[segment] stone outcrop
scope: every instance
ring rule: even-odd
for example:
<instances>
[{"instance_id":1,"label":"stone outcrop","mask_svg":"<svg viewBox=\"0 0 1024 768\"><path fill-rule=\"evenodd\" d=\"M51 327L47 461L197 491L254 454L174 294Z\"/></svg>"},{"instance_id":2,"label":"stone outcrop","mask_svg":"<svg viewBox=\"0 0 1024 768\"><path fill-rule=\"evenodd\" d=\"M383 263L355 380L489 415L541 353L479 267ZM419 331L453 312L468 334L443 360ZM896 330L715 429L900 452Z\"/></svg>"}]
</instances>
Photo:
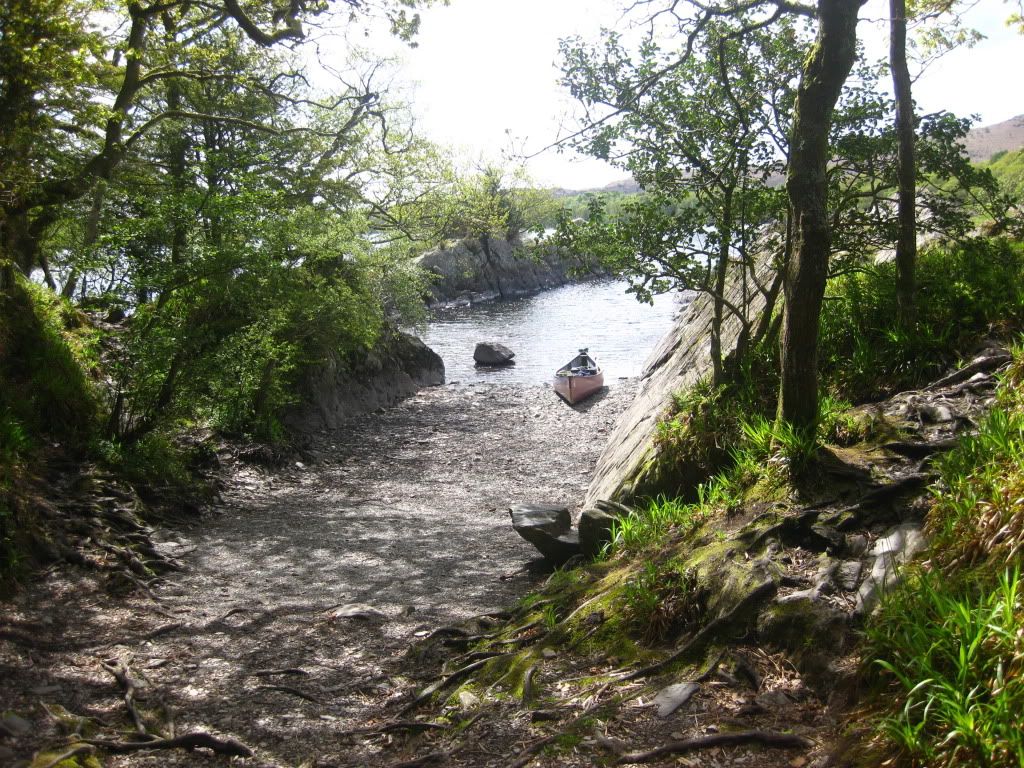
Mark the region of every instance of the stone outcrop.
<instances>
[{"instance_id":1,"label":"stone outcrop","mask_svg":"<svg viewBox=\"0 0 1024 768\"><path fill-rule=\"evenodd\" d=\"M710 353L713 301L709 295L701 294L679 315L672 329L662 340L646 360L637 397L620 418L597 465L583 506L591 506L602 499L628 503L634 498L659 494L684 495L705 477L697 475L691 478L685 476L686 468L674 468L682 473L672 477L663 476L654 439L658 421L671 405L673 393L688 389L712 373L712 359ZM736 318L727 316L722 330L722 346L726 353L734 349L741 325ZM763 294L748 287L748 317L755 318L764 310ZM744 288L740 280L734 280L727 291L727 298L736 306L741 306ZM771 278L771 270L765 265L758 279L763 285Z\"/></svg>"},{"instance_id":2,"label":"stone outcrop","mask_svg":"<svg viewBox=\"0 0 1024 768\"><path fill-rule=\"evenodd\" d=\"M479 238L468 238L449 248L433 250L419 258L419 265L434 277L428 304L467 305L490 301L501 298L514 298L561 286L579 279L572 273L582 267L579 262L553 247L520 244L492 238L485 242Z\"/></svg>"},{"instance_id":3,"label":"stone outcrop","mask_svg":"<svg viewBox=\"0 0 1024 768\"><path fill-rule=\"evenodd\" d=\"M507 347L499 343L493 342L481 342L476 344L473 357L476 365L483 366L503 366L514 365L514 361L515 353Z\"/></svg>"},{"instance_id":4,"label":"stone outcrop","mask_svg":"<svg viewBox=\"0 0 1024 768\"><path fill-rule=\"evenodd\" d=\"M359 359L347 359L333 355L324 363L308 371L300 386L300 403L289 411L283 419L286 425L301 432L306 432L337 427L353 416L393 405L424 387L439 385L445 382L444 364L441 358L418 338L390 328L372 349Z\"/></svg>"},{"instance_id":5,"label":"stone outcrop","mask_svg":"<svg viewBox=\"0 0 1024 768\"><path fill-rule=\"evenodd\" d=\"M543 556L554 566L560 566L581 552L578 534L571 529L571 519L569 509L564 506L545 504L523 504L510 508L510 514L514 530L527 541L534 545Z\"/></svg>"}]
</instances>

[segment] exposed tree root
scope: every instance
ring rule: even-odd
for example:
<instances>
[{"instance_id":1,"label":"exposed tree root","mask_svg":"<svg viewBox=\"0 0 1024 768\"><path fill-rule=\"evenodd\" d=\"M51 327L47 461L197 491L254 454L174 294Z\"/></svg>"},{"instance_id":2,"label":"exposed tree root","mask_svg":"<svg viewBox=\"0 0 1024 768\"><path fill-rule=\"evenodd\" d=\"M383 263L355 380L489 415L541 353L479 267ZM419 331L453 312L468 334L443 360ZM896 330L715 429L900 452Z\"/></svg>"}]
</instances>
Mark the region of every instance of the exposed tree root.
<instances>
[{"instance_id":1,"label":"exposed tree root","mask_svg":"<svg viewBox=\"0 0 1024 768\"><path fill-rule=\"evenodd\" d=\"M131 720L139 736L149 737L147 730L135 706L135 694L138 687L137 683L130 675L130 671L127 665L115 659L116 660L101 661L101 666L114 677L122 691L122 697Z\"/></svg>"},{"instance_id":2,"label":"exposed tree root","mask_svg":"<svg viewBox=\"0 0 1024 768\"><path fill-rule=\"evenodd\" d=\"M537 753L566 734L578 723L593 712L600 704L600 697L612 683L604 683L594 695L592 703L581 712L570 720L562 730L543 738L524 748L514 760L505 767L507 768L522 768L528 764Z\"/></svg>"},{"instance_id":3,"label":"exposed tree root","mask_svg":"<svg viewBox=\"0 0 1024 768\"><path fill-rule=\"evenodd\" d=\"M499 656L478 660L455 671L433 683L422 691L408 704L400 711L399 715L404 716L424 702L436 693L462 679L491 661L492 659L512 655L506 653Z\"/></svg>"},{"instance_id":4,"label":"exposed tree root","mask_svg":"<svg viewBox=\"0 0 1024 768\"><path fill-rule=\"evenodd\" d=\"M322 703L319 699L314 696L294 687L285 685L261 685L256 690L276 691L289 694L318 705Z\"/></svg>"},{"instance_id":5,"label":"exposed tree root","mask_svg":"<svg viewBox=\"0 0 1024 768\"><path fill-rule=\"evenodd\" d=\"M747 744L757 744L771 748L807 748L813 744L807 739L798 735L759 731L746 731L742 732L715 734L672 742L648 751L621 754L615 764L626 764L650 762L664 755L677 754L709 748Z\"/></svg>"},{"instance_id":6,"label":"exposed tree root","mask_svg":"<svg viewBox=\"0 0 1024 768\"><path fill-rule=\"evenodd\" d=\"M230 738L222 739L205 732L194 732L170 739L158 739L136 742L122 742L99 739L89 739L82 742L115 753L125 753L142 750L187 749L208 749L217 754L242 757L251 757L254 753L250 748L238 741Z\"/></svg>"},{"instance_id":7,"label":"exposed tree root","mask_svg":"<svg viewBox=\"0 0 1024 768\"><path fill-rule=\"evenodd\" d=\"M619 679L626 681L648 676L679 660L703 651L718 636L736 624L743 615L750 613L755 606L768 600L778 589L774 581L768 580L756 588L728 613L709 622L677 650L669 656L657 662L629 673Z\"/></svg>"}]
</instances>

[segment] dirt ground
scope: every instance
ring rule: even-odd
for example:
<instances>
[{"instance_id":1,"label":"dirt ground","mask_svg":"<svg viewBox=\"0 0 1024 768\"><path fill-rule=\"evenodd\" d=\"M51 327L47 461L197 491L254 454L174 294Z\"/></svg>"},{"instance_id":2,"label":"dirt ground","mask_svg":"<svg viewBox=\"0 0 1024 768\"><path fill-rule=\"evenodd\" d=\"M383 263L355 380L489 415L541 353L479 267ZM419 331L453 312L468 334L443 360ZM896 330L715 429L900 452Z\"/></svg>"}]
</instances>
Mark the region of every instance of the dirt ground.
<instances>
[{"instance_id":1,"label":"dirt ground","mask_svg":"<svg viewBox=\"0 0 1024 768\"><path fill-rule=\"evenodd\" d=\"M603 393L574 408L563 403L546 387L474 385L431 388L391 410L360 417L343 430L313 436L304 459L272 471L241 463L232 468L221 508L190 526L159 531L158 548L185 565L145 593L118 594L89 573L71 568L52 569L0 607L6 628L32 643L0 640L0 713L17 717L5 721L9 735L0 739L0 765L27 765L44 752L59 758L69 731L104 738L131 733L122 692L110 669L129 669L143 728L169 736L201 731L238 740L256 752L245 764L263 766L392 764L387 739L362 739L350 732L391 716L418 682L416 666L405 656L411 644L439 627L511 604L542 579L534 550L511 530L507 507L518 502L578 502L616 418L635 394L635 381L613 381ZM175 766L224 763L228 758L176 749L103 758L109 766Z\"/></svg>"}]
</instances>

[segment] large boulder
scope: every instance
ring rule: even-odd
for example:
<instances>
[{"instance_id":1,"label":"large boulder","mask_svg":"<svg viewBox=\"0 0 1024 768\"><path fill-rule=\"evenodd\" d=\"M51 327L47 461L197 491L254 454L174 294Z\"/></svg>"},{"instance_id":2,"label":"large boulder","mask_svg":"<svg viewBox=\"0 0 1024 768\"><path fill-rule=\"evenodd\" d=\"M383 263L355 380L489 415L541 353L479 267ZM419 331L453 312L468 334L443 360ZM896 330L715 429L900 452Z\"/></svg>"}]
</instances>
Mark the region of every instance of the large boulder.
<instances>
[{"instance_id":1,"label":"large boulder","mask_svg":"<svg viewBox=\"0 0 1024 768\"><path fill-rule=\"evenodd\" d=\"M624 505L604 500L598 500L593 507L588 507L582 511L578 524L578 532L581 549L584 555L591 558L596 557L612 539L613 527L618 520L629 515L630 509Z\"/></svg>"},{"instance_id":2,"label":"large boulder","mask_svg":"<svg viewBox=\"0 0 1024 768\"><path fill-rule=\"evenodd\" d=\"M512 242L498 238L489 238L485 244L480 238L468 238L449 247L432 251L420 257L419 265L433 277L427 304L456 305L475 304L500 298L509 299L531 294L579 280L580 273L601 273L585 267L578 259L559 249L549 246Z\"/></svg>"},{"instance_id":3,"label":"large boulder","mask_svg":"<svg viewBox=\"0 0 1024 768\"><path fill-rule=\"evenodd\" d=\"M685 392L712 374L711 330L714 319L714 302L710 294L699 294L679 315L672 330L665 336L648 358L641 375L637 396L620 418L597 463L584 503L585 507L592 506L597 499L608 499L628 503L639 498L664 495L688 497L693 495L697 485L707 479L705 468L671 458L662 461L662 444L657 440L659 420L671 409L677 393ZM726 298L735 306L742 306L745 294L750 300L745 319L754 326L764 309L764 297L761 291L750 292L748 284L734 271L726 288ZM723 322L722 346L727 353L734 349L742 324L731 312ZM775 275L769 260L765 259L758 265L758 284L770 286Z\"/></svg>"},{"instance_id":4,"label":"large boulder","mask_svg":"<svg viewBox=\"0 0 1024 768\"><path fill-rule=\"evenodd\" d=\"M331 355L322 363L307 370L300 383L300 402L287 413L284 420L288 426L301 432L337 427L353 416L391 406L426 387L445 383L444 363L441 358L418 338L395 329L389 329L381 337L375 346L364 354L355 356Z\"/></svg>"},{"instance_id":5,"label":"large boulder","mask_svg":"<svg viewBox=\"0 0 1024 768\"><path fill-rule=\"evenodd\" d=\"M521 504L511 508L510 513L514 530L527 541L534 545L552 565L559 566L581 552L579 538L576 532L571 529L571 517L568 507L546 504Z\"/></svg>"},{"instance_id":6,"label":"large boulder","mask_svg":"<svg viewBox=\"0 0 1024 768\"><path fill-rule=\"evenodd\" d=\"M482 366L501 366L514 365L514 361L515 353L507 347L499 343L493 342L481 342L476 344L474 352L474 360L477 365Z\"/></svg>"}]
</instances>

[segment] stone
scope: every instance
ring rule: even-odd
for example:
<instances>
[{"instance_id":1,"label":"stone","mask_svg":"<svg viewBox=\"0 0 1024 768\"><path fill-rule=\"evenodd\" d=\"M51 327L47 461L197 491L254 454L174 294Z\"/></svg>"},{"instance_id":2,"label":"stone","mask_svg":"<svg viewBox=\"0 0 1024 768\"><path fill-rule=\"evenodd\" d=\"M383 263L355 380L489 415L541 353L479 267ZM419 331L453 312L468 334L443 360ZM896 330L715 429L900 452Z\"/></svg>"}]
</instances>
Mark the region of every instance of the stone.
<instances>
[{"instance_id":1,"label":"stone","mask_svg":"<svg viewBox=\"0 0 1024 768\"><path fill-rule=\"evenodd\" d=\"M953 421L956 416L952 409L948 405L941 403L936 404L928 404L921 407L919 413L923 420L932 423L947 423Z\"/></svg>"},{"instance_id":2,"label":"stone","mask_svg":"<svg viewBox=\"0 0 1024 768\"><path fill-rule=\"evenodd\" d=\"M414 395L422 388L445 384L445 372L443 359L416 337L388 326L373 347L363 354L352 356L332 352L323 363L303 371L298 386L299 402L284 414L284 423L290 428L304 434L312 434L324 429L336 429L355 416L392 406Z\"/></svg>"},{"instance_id":3,"label":"stone","mask_svg":"<svg viewBox=\"0 0 1024 768\"><path fill-rule=\"evenodd\" d=\"M835 582L843 591L850 592L855 591L859 583L863 565L860 560L848 560L840 563L835 575Z\"/></svg>"},{"instance_id":4,"label":"stone","mask_svg":"<svg viewBox=\"0 0 1024 768\"><path fill-rule=\"evenodd\" d=\"M611 514L596 507L590 507L582 511L578 525L578 532L581 549L585 556L592 558L600 554L602 550L612 539L612 529L615 522L619 519L617 515Z\"/></svg>"},{"instance_id":5,"label":"stone","mask_svg":"<svg viewBox=\"0 0 1024 768\"><path fill-rule=\"evenodd\" d=\"M874 557L870 572L864 579L859 588L854 613L860 615L870 612L878 602L880 590L897 582L899 577L899 567L908 561L926 546L927 542L919 524L908 523L892 528L877 540L869 555Z\"/></svg>"},{"instance_id":6,"label":"stone","mask_svg":"<svg viewBox=\"0 0 1024 768\"><path fill-rule=\"evenodd\" d=\"M350 603L334 609L330 612L330 617L334 619L345 618L365 619L376 618L386 618L386 614L379 610L369 605L360 603Z\"/></svg>"},{"instance_id":7,"label":"stone","mask_svg":"<svg viewBox=\"0 0 1024 768\"><path fill-rule=\"evenodd\" d=\"M497 342L480 342L476 344L473 356L475 363L479 366L505 366L514 364L515 353L507 347Z\"/></svg>"},{"instance_id":8,"label":"stone","mask_svg":"<svg viewBox=\"0 0 1024 768\"><path fill-rule=\"evenodd\" d=\"M660 691L653 700L652 705L657 707L657 713L659 717L666 718L689 701L699 689L699 685L692 682L685 682L668 686Z\"/></svg>"},{"instance_id":9,"label":"stone","mask_svg":"<svg viewBox=\"0 0 1024 768\"><path fill-rule=\"evenodd\" d=\"M859 557L863 555L867 552L869 545L869 541L866 535L858 533L846 535L844 543L844 550L846 554L852 557Z\"/></svg>"},{"instance_id":10,"label":"stone","mask_svg":"<svg viewBox=\"0 0 1024 768\"><path fill-rule=\"evenodd\" d=\"M520 504L509 509L514 530L523 538L537 548L544 557L553 565L560 566L581 552L578 534L571 529L571 517L567 507L547 504Z\"/></svg>"},{"instance_id":11,"label":"stone","mask_svg":"<svg viewBox=\"0 0 1024 768\"><path fill-rule=\"evenodd\" d=\"M480 699L476 695L469 691L464 690L459 692L458 697L460 709L463 711L467 711L472 710L478 707L480 703Z\"/></svg>"},{"instance_id":12,"label":"stone","mask_svg":"<svg viewBox=\"0 0 1024 768\"><path fill-rule=\"evenodd\" d=\"M9 713L0 720L0 732L5 733L10 736L15 738L26 735L32 731L32 724L24 718L14 713Z\"/></svg>"}]
</instances>

